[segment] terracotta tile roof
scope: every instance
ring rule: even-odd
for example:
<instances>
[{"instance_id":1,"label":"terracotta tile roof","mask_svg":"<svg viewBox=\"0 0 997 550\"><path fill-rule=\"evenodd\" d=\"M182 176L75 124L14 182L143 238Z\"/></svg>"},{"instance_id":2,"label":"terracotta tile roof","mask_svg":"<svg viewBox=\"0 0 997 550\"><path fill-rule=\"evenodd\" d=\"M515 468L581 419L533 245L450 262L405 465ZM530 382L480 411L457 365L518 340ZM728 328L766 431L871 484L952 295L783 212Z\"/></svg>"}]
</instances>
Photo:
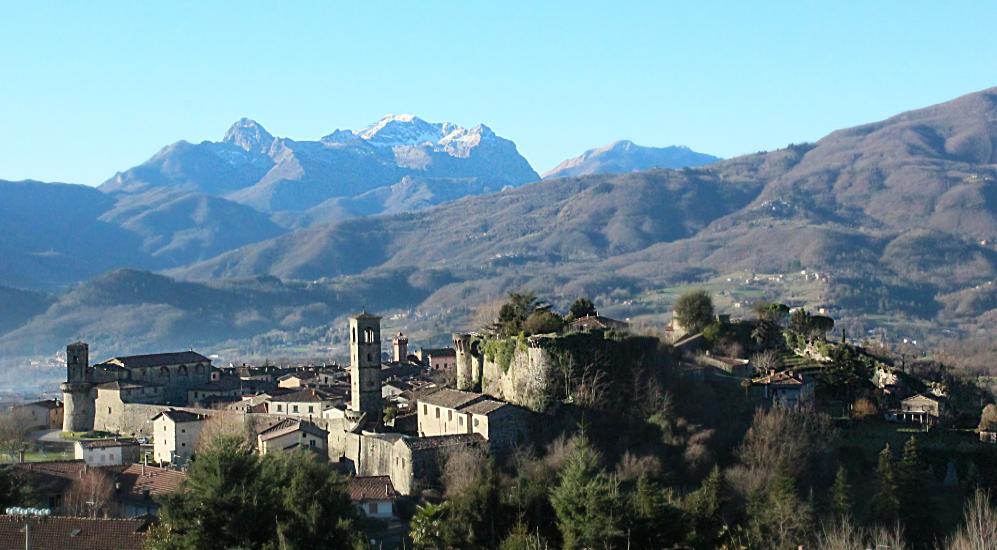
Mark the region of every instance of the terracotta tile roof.
<instances>
[{"instance_id":1,"label":"terracotta tile roof","mask_svg":"<svg viewBox=\"0 0 997 550\"><path fill-rule=\"evenodd\" d=\"M266 441L272 439L297 431L301 431L324 438L328 436L328 432L319 427L313 423L305 421L293 419L286 419L258 433L261 441Z\"/></svg>"},{"instance_id":2,"label":"terracotta tile roof","mask_svg":"<svg viewBox=\"0 0 997 550\"><path fill-rule=\"evenodd\" d=\"M118 480L120 484L122 494L126 494L135 497L143 497L146 491L152 496L172 493L176 491L187 476L185 472L151 466L145 466L143 475L143 466L139 464L130 464L119 475Z\"/></svg>"},{"instance_id":3,"label":"terracotta tile roof","mask_svg":"<svg viewBox=\"0 0 997 550\"><path fill-rule=\"evenodd\" d=\"M799 375L789 371L782 371L767 375L755 380L754 383L758 384L780 386L798 386L803 385L806 381L803 375Z\"/></svg>"},{"instance_id":4,"label":"terracotta tile roof","mask_svg":"<svg viewBox=\"0 0 997 550\"><path fill-rule=\"evenodd\" d=\"M181 410L170 409L170 410L163 411L152 418L151 421L154 421L162 416L168 418L176 423L184 423L198 421L205 419L204 415Z\"/></svg>"},{"instance_id":5,"label":"terracotta tile roof","mask_svg":"<svg viewBox=\"0 0 997 550\"><path fill-rule=\"evenodd\" d=\"M481 434L460 434L407 438L403 439L405 445L414 451L478 444L486 442L486 440Z\"/></svg>"},{"instance_id":6,"label":"terracotta tile roof","mask_svg":"<svg viewBox=\"0 0 997 550\"><path fill-rule=\"evenodd\" d=\"M127 381L116 380L108 382L102 383L97 386L100 389L114 390L131 389L137 389L147 387L155 387L162 386L162 384L151 382L145 382Z\"/></svg>"},{"instance_id":7,"label":"terracotta tile roof","mask_svg":"<svg viewBox=\"0 0 997 550\"><path fill-rule=\"evenodd\" d=\"M50 409L54 409L59 408L63 406L62 402L56 399L47 399L28 403L18 404L14 405L13 408L25 407L32 406L38 406Z\"/></svg>"},{"instance_id":8,"label":"terracotta tile roof","mask_svg":"<svg viewBox=\"0 0 997 550\"><path fill-rule=\"evenodd\" d=\"M328 397L314 389L310 388L272 397L269 401L276 402L321 402L329 400Z\"/></svg>"},{"instance_id":9,"label":"terracotta tile roof","mask_svg":"<svg viewBox=\"0 0 997 550\"><path fill-rule=\"evenodd\" d=\"M431 404L437 406L455 409L471 404L471 403L485 399L484 395L476 393L453 389L443 388L438 391L425 395L419 397L419 402Z\"/></svg>"},{"instance_id":10,"label":"terracotta tile roof","mask_svg":"<svg viewBox=\"0 0 997 550\"><path fill-rule=\"evenodd\" d=\"M21 472L29 472L52 476L67 478L78 478L81 472L86 466L85 462L82 460L64 460L16 464L12 465Z\"/></svg>"},{"instance_id":11,"label":"terracotta tile roof","mask_svg":"<svg viewBox=\"0 0 997 550\"><path fill-rule=\"evenodd\" d=\"M135 446L140 444L135 439L127 438L106 438L104 439L80 440L78 442L82 447L86 449L107 448L129 446Z\"/></svg>"},{"instance_id":12,"label":"terracotta tile roof","mask_svg":"<svg viewBox=\"0 0 997 550\"><path fill-rule=\"evenodd\" d=\"M489 399L485 399L460 408L459 411L473 414L486 415L496 411L502 408L510 405L504 402Z\"/></svg>"},{"instance_id":13,"label":"terracotta tile roof","mask_svg":"<svg viewBox=\"0 0 997 550\"><path fill-rule=\"evenodd\" d=\"M119 364L126 368L138 368L153 367L182 364L199 363L210 363L210 359L198 353L191 351L185 351L181 352L177 352L113 357L103 363L114 363Z\"/></svg>"},{"instance_id":14,"label":"terracotta tile roof","mask_svg":"<svg viewBox=\"0 0 997 550\"><path fill-rule=\"evenodd\" d=\"M427 355L437 357L456 357L456 351L452 348L422 348L421 353L425 356Z\"/></svg>"},{"instance_id":15,"label":"terracotta tile roof","mask_svg":"<svg viewBox=\"0 0 997 550\"><path fill-rule=\"evenodd\" d=\"M349 480L348 490L351 500L355 502L359 502L369 500L376 500L393 499L399 496L394 488L389 476L365 476L363 477L354 477Z\"/></svg>"},{"instance_id":16,"label":"terracotta tile roof","mask_svg":"<svg viewBox=\"0 0 997 550\"><path fill-rule=\"evenodd\" d=\"M30 521L30 542L32 550L142 550L145 540L148 521L141 519L98 519L54 516L28 519L20 516L0 515L0 550L21 550L25 549L24 528L26 521Z\"/></svg>"}]
</instances>

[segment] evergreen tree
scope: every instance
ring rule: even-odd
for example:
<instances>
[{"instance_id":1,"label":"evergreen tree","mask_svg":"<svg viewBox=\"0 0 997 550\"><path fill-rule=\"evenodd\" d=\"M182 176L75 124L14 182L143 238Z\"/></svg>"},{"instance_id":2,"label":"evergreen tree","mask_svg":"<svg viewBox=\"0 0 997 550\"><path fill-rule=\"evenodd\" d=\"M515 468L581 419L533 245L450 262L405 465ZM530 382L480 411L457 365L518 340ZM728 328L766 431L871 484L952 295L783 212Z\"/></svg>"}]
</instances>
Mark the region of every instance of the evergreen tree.
<instances>
[{"instance_id":1,"label":"evergreen tree","mask_svg":"<svg viewBox=\"0 0 997 550\"><path fill-rule=\"evenodd\" d=\"M669 547L680 541L685 533L685 526L679 510L673 506L665 491L645 473L638 477L632 496L632 506L630 530L632 543L640 547L653 548L662 548Z\"/></svg>"},{"instance_id":2,"label":"evergreen tree","mask_svg":"<svg viewBox=\"0 0 997 550\"><path fill-rule=\"evenodd\" d=\"M696 333L701 331L713 322L714 308L710 294L703 290L691 290L679 296L674 306L673 317L688 333Z\"/></svg>"},{"instance_id":3,"label":"evergreen tree","mask_svg":"<svg viewBox=\"0 0 997 550\"><path fill-rule=\"evenodd\" d=\"M839 466L831 491L830 510L836 516L839 521L850 517L853 511L852 492L852 488L848 480L847 472L843 466Z\"/></svg>"},{"instance_id":4,"label":"evergreen tree","mask_svg":"<svg viewBox=\"0 0 997 550\"><path fill-rule=\"evenodd\" d=\"M690 519L691 529L687 538L695 547L713 548L725 526L724 508L730 500L730 492L725 479L719 467L715 466L703 481L699 489L688 495L684 503L684 508Z\"/></svg>"},{"instance_id":5,"label":"evergreen tree","mask_svg":"<svg viewBox=\"0 0 997 550\"><path fill-rule=\"evenodd\" d=\"M934 516L932 509L931 491L925 489L926 481L924 473L924 467L919 454L916 438L912 435L905 444L897 471L897 478L899 505L899 514L911 539L920 542L930 542L931 534L934 530Z\"/></svg>"},{"instance_id":6,"label":"evergreen tree","mask_svg":"<svg viewBox=\"0 0 997 550\"><path fill-rule=\"evenodd\" d=\"M551 492L550 500L556 514L565 549L615 547L623 538L622 523L617 484L599 468L599 456L584 436L578 436L574 451L568 456L560 477L560 483Z\"/></svg>"},{"instance_id":7,"label":"evergreen tree","mask_svg":"<svg viewBox=\"0 0 997 550\"><path fill-rule=\"evenodd\" d=\"M751 537L754 542L753 546L762 547L768 545L773 548L789 548L804 545L809 536L813 521L812 505L799 497L794 480L789 476L777 475L764 494L750 500L748 509Z\"/></svg>"},{"instance_id":8,"label":"evergreen tree","mask_svg":"<svg viewBox=\"0 0 997 550\"><path fill-rule=\"evenodd\" d=\"M897 482L891 449L888 442L879 455L877 470L877 489L872 501L872 511L876 519L885 524L891 524L897 521L900 507Z\"/></svg>"}]
</instances>

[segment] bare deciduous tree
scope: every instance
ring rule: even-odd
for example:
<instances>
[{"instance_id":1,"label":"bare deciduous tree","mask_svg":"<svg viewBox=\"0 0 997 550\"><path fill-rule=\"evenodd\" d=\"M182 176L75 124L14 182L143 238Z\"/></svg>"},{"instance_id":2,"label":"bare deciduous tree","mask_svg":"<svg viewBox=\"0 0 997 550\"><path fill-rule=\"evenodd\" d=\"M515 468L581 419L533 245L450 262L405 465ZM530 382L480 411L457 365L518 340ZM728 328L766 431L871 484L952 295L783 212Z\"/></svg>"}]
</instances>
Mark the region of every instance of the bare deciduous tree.
<instances>
[{"instance_id":1,"label":"bare deciduous tree","mask_svg":"<svg viewBox=\"0 0 997 550\"><path fill-rule=\"evenodd\" d=\"M989 494L978 489L973 496L967 503L964 510L963 524L947 543L947 550L997 550L997 509L991 506Z\"/></svg>"},{"instance_id":2,"label":"bare deciduous tree","mask_svg":"<svg viewBox=\"0 0 997 550\"><path fill-rule=\"evenodd\" d=\"M27 413L20 410L15 409L0 413L0 452L15 459L18 452L26 448L30 440L30 422Z\"/></svg>"},{"instance_id":3,"label":"bare deciduous tree","mask_svg":"<svg viewBox=\"0 0 997 550\"><path fill-rule=\"evenodd\" d=\"M248 446L255 446L256 431L254 418L249 416L234 412L219 412L206 419L196 442L195 449L200 452L208 448L216 441L223 438L230 439L238 439Z\"/></svg>"},{"instance_id":4,"label":"bare deciduous tree","mask_svg":"<svg viewBox=\"0 0 997 550\"><path fill-rule=\"evenodd\" d=\"M70 515L85 517L105 517L114 513L113 507L115 490L112 475L103 469L97 468L87 468L79 479L74 480L65 497L64 504L65 512Z\"/></svg>"},{"instance_id":5,"label":"bare deciduous tree","mask_svg":"<svg viewBox=\"0 0 997 550\"><path fill-rule=\"evenodd\" d=\"M478 482L484 472L489 460L488 454L484 449L477 447L462 447L447 453L442 474L446 495L455 495L463 493L467 488Z\"/></svg>"}]
</instances>

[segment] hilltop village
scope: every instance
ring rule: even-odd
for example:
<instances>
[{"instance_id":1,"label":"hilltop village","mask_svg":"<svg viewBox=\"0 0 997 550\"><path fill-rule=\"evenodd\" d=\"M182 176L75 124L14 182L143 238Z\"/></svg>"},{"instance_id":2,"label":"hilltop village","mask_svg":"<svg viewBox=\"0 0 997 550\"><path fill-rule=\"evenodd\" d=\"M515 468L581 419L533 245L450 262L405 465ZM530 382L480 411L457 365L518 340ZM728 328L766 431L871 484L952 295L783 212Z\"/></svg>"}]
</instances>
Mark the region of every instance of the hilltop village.
<instances>
[{"instance_id":1,"label":"hilltop village","mask_svg":"<svg viewBox=\"0 0 997 550\"><path fill-rule=\"evenodd\" d=\"M650 479L667 466L690 484L717 475L717 467L740 451L723 442L772 414L791 424L834 420L844 445L863 446L838 471L868 471L877 454L922 435L922 444L936 445L935 484L953 489L995 482L993 471L984 471L997 448L997 408L980 409L993 397L937 369L897 362L895 357L833 338L833 319L774 303L755 304L753 319L736 319L714 312L710 297L701 291L683 297L663 334L640 334L627 323L600 315L592 302L580 298L563 317L529 293L511 295L493 324L479 331L453 333L451 347L411 350L406 334L381 335L381 318L365 311L349 318L349 363L285 367L248 365L221 367L193 350L111 358L93 364L85 341L66 346L66 381L61 385L62 399L20 404L7 413L24 426L73 445L73 459L26 461L29 446L46 447L45 439L4 448L16 459L13 469L34 487L31 503L69 522L97 522L79 529L104 530L101 520L124 526L119 548L134 547L159 514L163 499L182 490L190 467L215 440L234 437L259 456L306 454L344 476L355 513L366 521L366 538L388 547L455 535L421 533L428 515L452 513L444 506L457 498L454 477L478 475L481 461L513 468L537 449L578 448L582 439L619 464L617 483ZM716 535L703 525L679 538L707 548ZM665 509L710 515L670 493ZM940 452L955 436L967 454ZM975 432L953 430L969 425Z\"/></svg>"}]
</instances>

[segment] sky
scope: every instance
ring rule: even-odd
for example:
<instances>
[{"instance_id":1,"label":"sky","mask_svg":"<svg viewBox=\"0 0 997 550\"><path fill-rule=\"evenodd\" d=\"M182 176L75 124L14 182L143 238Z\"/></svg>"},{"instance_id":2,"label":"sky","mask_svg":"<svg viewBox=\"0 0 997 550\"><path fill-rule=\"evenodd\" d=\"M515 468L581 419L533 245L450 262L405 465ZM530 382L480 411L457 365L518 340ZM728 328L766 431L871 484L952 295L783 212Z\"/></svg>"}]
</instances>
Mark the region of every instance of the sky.
<instances>
[{"instance_id":1,"label":"sky","mask_svg":"<svg viewBox=\"0 0 997 550\"><path fill-rule=\"evenodd\" d=\"M360 129L388 113L411 113L431 122L451 121L467 127L482 122L513 142L539 173L588 149L623 138L653 146L680 145L726 157L816 140L833 130L872 121L997 85L997 2L972 1L741 2L317 2L21 2L0 2L0 179L56 181L97 185L117 172L142 163L163 146L179 140L218 140L239 117L252 117L277 136L314 140L338 128Z\"/></svg>"}]
</instances>

